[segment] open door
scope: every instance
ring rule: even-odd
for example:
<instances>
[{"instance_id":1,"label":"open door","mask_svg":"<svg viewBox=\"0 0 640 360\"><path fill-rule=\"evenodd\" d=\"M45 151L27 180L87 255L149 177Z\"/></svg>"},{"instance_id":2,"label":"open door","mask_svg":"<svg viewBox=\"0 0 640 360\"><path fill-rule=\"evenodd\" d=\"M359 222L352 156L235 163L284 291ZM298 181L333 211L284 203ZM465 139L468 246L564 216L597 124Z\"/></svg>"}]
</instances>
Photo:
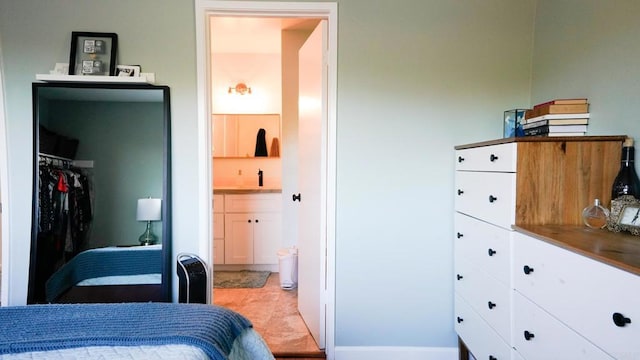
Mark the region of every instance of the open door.
<instances>
[{"instance_id":1,"label":"open door","mask_svg":"<svg viewBox=\"0 0 640 360\"><path fill-rule=\"evenodd\" d=\"M299 106L298 141L299 145L298 172L298 185L300 193L294 200L299 200L298 277L298 309L319 348L324 350L326 333L325 325L326 319L325 293L326 289L326 205L323 201L326 197L326 181L322 181L327 177L326 153L327 141L327 69L325 55L327 47L327 21L322 19L299 51Z\"/></svg>"}]
</instances>

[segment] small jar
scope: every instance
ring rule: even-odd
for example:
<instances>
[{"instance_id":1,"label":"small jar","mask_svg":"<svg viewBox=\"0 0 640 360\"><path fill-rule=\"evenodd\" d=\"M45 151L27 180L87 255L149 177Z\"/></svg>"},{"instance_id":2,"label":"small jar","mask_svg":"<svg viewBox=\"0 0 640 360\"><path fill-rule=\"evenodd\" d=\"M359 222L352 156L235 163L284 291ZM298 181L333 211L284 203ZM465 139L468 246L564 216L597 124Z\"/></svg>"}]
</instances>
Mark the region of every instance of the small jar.
<instances>
[{"instance_id":1,"label":"small jar","mask_svg":"<svg viewBox=\"0 0 640 360\"><path fill-rule=\"evenodd\" d=\"M595 229L603 228L606 226L609 215L609 210L602 206L599 199L595 199L593 204L585 208L582 213L582 217L585 225L591 228L597 228Z\"/></svg>"}]
</instances>

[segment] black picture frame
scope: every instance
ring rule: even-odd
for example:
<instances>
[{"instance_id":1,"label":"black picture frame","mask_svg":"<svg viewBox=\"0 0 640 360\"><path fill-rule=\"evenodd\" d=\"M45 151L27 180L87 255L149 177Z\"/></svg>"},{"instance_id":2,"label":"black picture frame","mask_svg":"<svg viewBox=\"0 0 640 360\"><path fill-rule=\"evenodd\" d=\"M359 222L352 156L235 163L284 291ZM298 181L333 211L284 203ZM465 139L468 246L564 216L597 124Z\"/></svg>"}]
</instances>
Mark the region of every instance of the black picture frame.
<instances>
[{"instance_id":1,"label":"black picture frame","mask_svg":"<svg viewBox=\"0 0 640 360\"><path fill-rule=\"evenodd\" d=\"M113 33L89 32L79 32L73 31L72 36L70 49L69 70L69 75L80 75L93 76L97 75L110 76L114 76L116 65L116 57L118 38L117 34Z\"/></svg>"}]
</instances>

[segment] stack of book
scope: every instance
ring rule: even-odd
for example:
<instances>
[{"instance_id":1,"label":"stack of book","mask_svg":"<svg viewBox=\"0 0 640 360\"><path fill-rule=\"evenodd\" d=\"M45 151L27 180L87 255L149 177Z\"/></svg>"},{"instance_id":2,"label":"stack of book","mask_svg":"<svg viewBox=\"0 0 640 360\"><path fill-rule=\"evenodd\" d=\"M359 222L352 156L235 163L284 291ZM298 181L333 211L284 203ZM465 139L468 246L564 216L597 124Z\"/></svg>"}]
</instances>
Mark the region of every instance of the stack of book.
<instances>
[{"instance_id":1,"label":"stack of book","mask_svg":"<svg viewBox=\"0 0 640 360\"><path fill-rule=\"evenodd\" d=\"M589 105L586 99L557 99L536 105L530 110L526 112L522 125L525 136L582 136L586 134L589 117Z\"/></svg>"}]
</instances>

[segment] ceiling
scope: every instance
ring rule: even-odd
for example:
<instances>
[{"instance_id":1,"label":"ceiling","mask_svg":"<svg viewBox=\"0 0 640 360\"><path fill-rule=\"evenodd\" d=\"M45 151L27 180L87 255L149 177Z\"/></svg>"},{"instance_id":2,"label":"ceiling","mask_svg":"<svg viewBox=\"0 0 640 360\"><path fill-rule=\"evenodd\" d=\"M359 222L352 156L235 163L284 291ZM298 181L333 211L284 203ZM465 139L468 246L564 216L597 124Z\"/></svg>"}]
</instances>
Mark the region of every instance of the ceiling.
<instances>
[{"instance_id":1,"label":"ceiling","mask_svg":"<svg viewBox=\"0 0 640 360\"><path fill-rule=\"evenodd\" d=\"M212 53L281 53L281 30L309 30L315 27L320 19L292 18L240 17L238 16L234 17L210 16L211 44Z\"/></svg>"}]
</instances>

